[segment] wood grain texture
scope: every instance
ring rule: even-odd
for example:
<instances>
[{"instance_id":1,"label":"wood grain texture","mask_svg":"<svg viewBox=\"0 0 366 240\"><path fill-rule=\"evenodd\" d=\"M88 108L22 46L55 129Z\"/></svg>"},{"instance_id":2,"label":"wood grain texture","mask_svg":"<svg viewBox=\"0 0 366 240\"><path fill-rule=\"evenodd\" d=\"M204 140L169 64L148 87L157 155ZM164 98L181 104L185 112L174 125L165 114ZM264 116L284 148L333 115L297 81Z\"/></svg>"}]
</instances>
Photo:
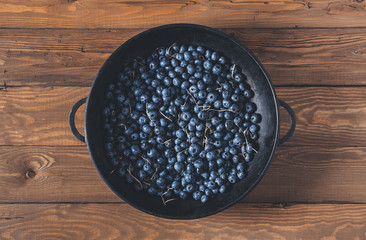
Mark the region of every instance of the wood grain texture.
<instances>
[{"instance_id":1,"label":"wood grain texture","mask_svg":"<svg viewBox=\"0 0 366 240\"><path fill-rule=\"evenodd\" d=\"M227 29L220 29L233 36L251 50L264 65L274 84L289 85L359 85L366 84L366 37L365 28L311 29ZM81 85L88 86L104 62L115 49L130 38L144 30L144 29L18 29L0 29L0 84L4 83L15 86L24 85L53 86L57 85L70 86Z\"/></svg>"},{"instance_id":2,"label":"wood grain texture","mask_svg":"<svg viewBox=\"0 0 366 240\"><path fill-rule=\"evenodd\" d=\"M343 202L366 203L366 161L366 148L356 148L352 147L342 148L300 147L293 147L279 146L269 169L260 183L242 202L305 202L309 203L318 202ZM41 203L58 202L122 202L103 182L95 169L86 147L40 147L29 146L25 147L0 147L0 187L4 193L0 195L0 203L11 203L18 202L22 203L35 202Z\"/></svg>"},{"instance_id":3,"label":"wood grain texture","mask_svg":"<svg viewBox=\"0 0 366 240\"><path fill-rule=\"evenodd\" d=\"M325 147L366 146L366 96L364 88L354 87L336 88L332 87L316 88L295 88L281 87L277 89L278 97L292 106L297 116L297 125L294 137L285 145L294 146L321 146ZM5 90L0 90L0 120L2 124L0 134L0 145L84 145L71 134L68 123L68 115L71 108L77 101L88 95L90 87L9 87ZM281 107L281 134L283 135L289 128L288 114ZM76 124L83 133L83 107L76 115Z\"/></svg>"},{"instance_id":4,"label":"wood grain texture","mask_svg":"<svg viewBox=\"0 0 366 240\"><path fill-rule=\"evenodd\" d=\"M11 28L136 28L142 27L146 28L168 23L184 22L201 24L216 27L249 27L253 28L266 27L361 27L366 25L364 20L366 16L365 5L363 1L342 0L338 1L315 0L311 1L300 0L290 1L284 1L278 0L270 1L216 0L178 1L158 1L154 0L140 1L113 1L109 0L101 2L96 0L72 0L30 1L26 2L19 0L7 0L0 3L0 26Z\"/></svg>"},{"instance_id":5,"label":"wood grain texture","mask_svg":"<svg viewBox=\"0 0 366 240\"><path fill-rule=\"evenodd\" d=\"M103 239L107 240L114 239L211 239L215 240L224 239L366 239L366 206L357 204L347 205L340 205L334 204L280 206L265 204L237 204L221 213L201 219L185 221L161 219L146 214L134 209L126 204L74 204L20 205L0 205L0 235L2 239L7 240L25 239L29 240L40 239L86 239L90 240Z\"/></svg>"},{"instance_id":6,"label":"wood grain texture","mask_svg":"<svg viewBox=\"0 0 366 240\"><path fill-rule=\"evenodd\" d=\"M293 146L300 145L331 147L340 146L338 147L355 146L365 146L364 132L366 129L366 96L364 87L356 87L336 88L332 87L322 88L311 87L307 88L277 88L278 97L288 103L293 109L296 115L297 123L296 129L294 134L290 141L286 144ZM282 134L289 128L289 121L285 120L281 122L281 128ZM285 115L288 119L288 114L281 108L281 121Z\"/></svg>"}]
</instances>

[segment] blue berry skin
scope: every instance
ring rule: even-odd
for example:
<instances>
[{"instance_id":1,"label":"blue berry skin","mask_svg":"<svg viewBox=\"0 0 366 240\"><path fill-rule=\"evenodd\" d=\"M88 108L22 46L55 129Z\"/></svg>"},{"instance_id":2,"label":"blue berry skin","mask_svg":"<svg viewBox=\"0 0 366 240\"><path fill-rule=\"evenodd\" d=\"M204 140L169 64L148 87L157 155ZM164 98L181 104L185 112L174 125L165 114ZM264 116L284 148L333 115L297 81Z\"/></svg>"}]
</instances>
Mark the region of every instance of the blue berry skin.
<instances>
[{"instance_id":1,"label":"blue berry skin","mask_svg":"<svg viewBox=\"0 0 366 240\"><path fill-rule=\"evenodd\" d=\"M252 124L251 126L250 124L249 131L252 133L256 133L258 130L258 126L254 124Z\"/></svg>"},{"instance_id":2,"label":"blue berry skin","mask_svg":"<svg viewBox=\"0 0 366 240\"><path fill-rule=\"evenodd\" d=\"M147 156L151 158L154 158L158 156L158 153L156 149L154 148L152 148L147 151Z\"/></svg>"},{"instance_id":3,"label":"blue berry skin","mask_svg":"<svg viewBox=\"0 0 366 240\"><path fill-rule=\"evenodd\" d=\"M210 59L214 61L217 61L219 58L219 54L216 52L212 52Z\"/></svg>"},{"instance_id":4,"label":"blue berry skin","mask_svg":"<svg viewBox=\"0 0 366 240\"><path fill-rule=\"evenodd\" d=\"M200 200L203 194L201 194L203 193L199 191L195 191L192 196L193 196L193 199L196 200Z\"/></svg>"},{"instance_id":5,"label":"blue berry skin","mask_svg":"<svg viewBox=\"0 0 366 240\"><path fill-rule=\"evenodd\" d=\"M214 80L213 81L213 76L210 74L204 74L202 78L203 82L206 84L212 84Z\"/></svg>"},{"instance_id":6,"label":"blue berry skin","mask_svg":"<svg viewBox=\"0 0 366 240\"><path fill-rule=\"evenodd\" d=\"M188 195L186 192L181 191L179 194L179 197L184 200L187 199Z\"/></svg>"},{"instance_id":7,"label":"blue berry skin","mask_svg":"<svg viewBox=\"0 0 366 240\"><path fill-rule=\"evenodd\" d=\"M207 60L203 62L203 68L206 70L211 70L213 67L213 62L209 60Z\"/></svg>"},{"instance_id":8,"label":"blue berry skin","mask_svg":"<svg viewBox=\"0 0 366 240\"><path fill-rule=\"evenodd\" d=\"M244 157L245 162L249 162L253 159L253 155L249 153L248 153L246 154L245 155L245 159Z\"/></svg>"},{"instance_id":9,"label":"blue berry skin","mask_svg":"<svg viewBox=\"0 0 366 240\"><path fill-rule=\"evenodd\" d=\"M174 168L176 172L180 173L184 168L184 164L180 162L176 162L174 165Z\"/></svg>"},{"instance_id":10,"label":"blue berry skin","mask_svg":"<svg viewBox=\"0 0 366 240\"><path fill-rule=\"evenodd\" d=\"M234 102L238 102L240 99L238 95L237 94L233 94L232 96L231 94L231 100Z\"/></svg>"},{"instance_id":11,"label":"blue berry skin","mask_svg":"<svg viewBox=\"0 0 366 240\"><path fill-rule=\"evenodd\" d=\"M222 101L220 100L216 100L213 105L214 105L214 108L219 109L222 107Z\"/></svg>"},{"instance_id":12,"label":"blue berry skin","mask_svg":"<svg viewBox=\"0 0 366 240\"><path fill-rule=\"evenodd\" d=\"M205 189L205 195L209 197L212 197L213 194L212 189Z\"/></svg>"},{"instance_id":13,"label":"blue berry skin","mask_svg":"<svg viewBox=\"0 0 366 240\"><path fill-rule=\"evenodd\" d=\"M178 181L173 181L171 185L171 187L175 190L179 189L180 187L180 182Z\"/></svg>"},{"instance_id":14,"label":"blue berry skin","mask_svg":"<svg viewBox=\"0 0 366 240\"><path fill-rule=\"evenodd\" d=\"M208 200L208 196L204 195L202 195L201 200L202 203L206 203Z\"/></svg>"},{"instance_id":15,"label":"blue berry skin","mask_svg":"<svg viewBox=\"0 0 366 240\"><path fill-rule=\"evenodd\" d=\"M219 63L223 65L225 65L227 62L226 58L222 56L221 56L218 60Z\"/></svg>"},{"instance_id":16,"label":"blue berry skin","mask_svg":"<svg viewBox=\"0 0 366 240\"><path fill-rule=\"evenodd\" d=\"M256 141L254 140L258 140L259 136L259 134L257 133L253 133L250 137L250 139Z\"/></svg>"},{"instance_id":17,"label":"blue berry skin","mask_svg":"<svg viewBox=\"0 0 366 240\"><path fill-rule=\"evenodd\" d=\"M218 75L222 72L222 68L221 65L217 64L213 66L212 71L213 74Z\"/></svg>"},{"instance_id":18,"label":"blue berry skin","mask_svg":"<svg viewBox=\"0 0 366 240\"><path fill-rule=\"evenodd\" d=\"M253 113L256 109L256 108L255 104L251 102L247 102L245 106L246 111L249 113Z\"/></svg>"},{"instance_id":19,"label":"blue berry skin","mask_svg":"<svg viewBox=\"0 0 366 240\"><path fill-rule=\"evenodd\" d=\"M245 176L244 172L241 172L241 171L237 173L238 180L239 178L240 180L245 178Z\"/></svg>"},{"instance_id":20,"label":"blue berry skin","mask_svg":"<svg viewBox=\"0 0 366 240\"><path fill-rule=\"evenodd\" d=\"M149 187L148 190L148 194L152 195L156 195L157 194L157 190L153 187Z\"/></svg>"},{"instance_id":21,"label":"blue berry skin","mask_svg":"<svg viewBox=\"0 0 366 240\"><path fill-rule=\"evenodd\" d=\"M259 114L255 113L253 113L250 118L250 121L255 124L255 123L259 123L261 120L261 116Z\"/></svg>"},{"instance_id":22,"label":"blue berry skin","mask_svg":"<svg viewBox=\"0 0 366 240\"><path fill-rule=\"evenodd\" d=\"M251 90L247 89L248 90L245 90L243 94L244 94L244 96L248 99L252 98L254 95L254 94Z\"/></svg>"},{"instance_id":23,"label":"blue berry skin","mask_svg":"<svg viewBox=\"0 0 366 240\"><path fill-rule=\"evenodd\" d=\"M187 89L190 85L191 84L187 81L183 81L181 85L182 90L183 89Z\"/></svg>"},{"instance_id":24,"label":"blue berry skin","mask_svg":"<svg viewBox=\"0 0 366 240\"><path fill-rule=\"evenodd\" d=\"M235 175L229 175L228 177L228 181L233 184L234 183L238 182L237 181L237 176Z\"/></svg>"},{"instance_id":25,"label":"blue berry skin","mask_svg":"<svg viewBox=\"0 0 366 240\"><path fill-rule=\"evenodd\" d=\"M186 133L181 129L180 129L176 131L176 137L180 139L186 138Z\"/></svg>"},{"instance_id":26,"label":"blue berry skin","mask_svg":"<svg viewBox=\"0 0 366 240\"><path fill-rule=\"evenodd\" d=\"M210 161L214 160L215 156L216 158L216 153L211 151L209 152L207 152L206 155L207 160Z\"/></svg>"},{"instance_id":27,"label":"blue berry skin","mask_svg":"<svg viewBox=\"0 0 366 240\"><path fill-rule=\"evenodd\" d=\"M220 193L224 193L228 190L227 189L226 185L221 185L223 186L220 186L219 191Z\"/></svg>"},{"instance_id":28,"label":"blue berry skin","mask_svg":"<svg viewBox=\"0 0 366 240\"><path fill-rule=\"evenodd\" d=\"M195 189L194 185L192 184L188 184L185 189L186 189L186 190L188 193L192 193Z\"/></svg>"},{"instance_id":29,"label":"blue berry skin","mask_svg":"<svg viewBox=\"0 0 366 240\"><path fill-rule=\"evenodd\" d=\"M200 150L200 146L197 144L191 144L189 147L188 151L191 156L197 156L199 154Z\"/></svg>"},{"instance_id":30,"label":"blue berry skin","mask_svg":"<svg viewBox=\"0 0 366 240\"><path fill-rule=\"evenodd\" d=\"M193 75L195 73L196 69L195 65L191 64L188 64L186 68L188 74Z\"/></svg>"},{"instance_id":31,"label":"blue berry skin","mask_svg":"<svg viewBox=\"0 0 366 240\"><path fill-rule=\"evenodd\" d=\"M193 164L195 168L198 169L202 168L204 165L204 164L202 160L196 160L196 162L195 160Z\"/></svg>"}]
</instances>

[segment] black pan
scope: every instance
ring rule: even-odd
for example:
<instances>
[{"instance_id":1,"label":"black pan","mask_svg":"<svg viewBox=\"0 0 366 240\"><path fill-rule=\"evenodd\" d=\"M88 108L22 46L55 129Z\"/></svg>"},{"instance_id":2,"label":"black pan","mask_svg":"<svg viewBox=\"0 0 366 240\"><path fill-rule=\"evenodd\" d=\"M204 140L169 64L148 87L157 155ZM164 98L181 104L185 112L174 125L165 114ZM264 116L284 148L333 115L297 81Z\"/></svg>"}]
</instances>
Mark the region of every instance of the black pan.
<instances>
[{"instance_id":1,"label":"black pan","mask_svg":"<svg viewBox=\"0 0 366 240\"><path fill-rule=\"evenodd\" d=\"M287 140L292 135L295 128L295 117L290 107L277 99L274 89L269 77L260 63L251 52L234 39L223 33L207 27L189 24L174 24L154 28L141 33L124 43L108 58L97 74L88 97L77 102L71 110L69 120L71 130L78 139L86 142L92 159L101 176L106 183L119 197L138 209L150 214L161 217L175 219L194 219L214 214L223 210L237 202L251 191L261 179L268 168L278 144ZM174 43L201 45L222 53L238 65L244 72L252 89L255 93L254 101L262 118L260 125L259 151L249 165L246 177L237 183L226 193L217 195L204 204L199 201L191 200L174 200L165 206L160 197L153 197L144 192L136 192L131 184L129 184L113 170L114 166L104 156L104 149L102 121L102 110L107 102L104 97L108 84L116 79L124 64L137 57L146 55L159 47L169 47ZM283 139L279 141L280 116L279 105L284 106L291 115L292 123L290 131ZM85 138L75 129L74 118L76 110L86 101L85 124Z\"/></svg>"}]
</instances>

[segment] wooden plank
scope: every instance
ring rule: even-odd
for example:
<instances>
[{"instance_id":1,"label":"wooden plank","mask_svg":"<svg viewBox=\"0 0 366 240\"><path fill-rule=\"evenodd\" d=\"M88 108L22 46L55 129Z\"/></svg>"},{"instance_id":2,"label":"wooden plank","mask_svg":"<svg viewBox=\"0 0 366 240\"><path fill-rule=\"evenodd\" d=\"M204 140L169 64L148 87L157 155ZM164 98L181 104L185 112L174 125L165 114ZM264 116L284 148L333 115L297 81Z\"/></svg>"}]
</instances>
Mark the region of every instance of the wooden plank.
<instances>
[{"instance_id":1,"label":"wooden plank","mask_svg":"<svg viewBox=\"0 0 366 240\"><path fill-rule=\"evenodd\" d=\"M74 0L30 1L26 2L19 0L3 0L0 4L0 26L11 28L139 28L148 28L163 24L183 22L194 23L216 27L248 27L252 28L265 27L362 27L366 26L364 20L366 16L364 2L347 0L335 1L317 0L311 1L283 1L279 0L271 1L215 0L209 1L205 0L189 1L158 1L154 0L142 1L115 1L109 0L101 2L96 0Z\"/></svg>"},{"instance_id":2,"label":"wooden plank","mask_svg":"<svg viewBox=\"0 0 366 240\"><path fill-rule=\"evenodd\" d=\"M288 102L293 108L297 116L297 126L294 136L286 145L295 146L321 146L326 147L365 146L366 140L366 96L364 88L356 87L334 88L330 87L318 88L282 88L276 88L279 98ZM88 95L90 87L10 87L0 91L0 119L2 126L0 133L0 145L84 145L71 134L68 123L68 115L71 108L78 100ZM282 136L289 128L289 122L288 115L281 107L281 130ZM76 124L83 133L83 107L76 115Z\"/></svg>"},{"instance_id":3,"label":"wooden plank","mask_svg":"<svg viewBox=\"0 0 366 240\"><path fill-rule=\"evenodd\" d=\"M255 189L241 201L248 202L327 202L350 202L365 203L366 195L366 148L346 147L342 148L302 147L293 147L279 146L271 165L265 176ZM40 203L59 202L122 202L103 182L93 165L86 147L62 147L58 146L52 147L26 146L28 147L0 147L0 158L3 162L0 166L0 187L4 193L0 195L0 202L6 203L19 202L36 202Z\"/></svg>"},{"instance_id":4,"label":"wooden plank","mask_svg":"<svg viewBox=\"0 0 366 240\"><path fill-rule=\"evenodd\" d=\"M86 145L76 139L72 134L69 128L68 119L69 112L73 105L79 100L87 96L89 92L90 88L84 87L23 87L19 88L10 88L0 91L0 121L2 124L2 130L0 134L0 145ZM76 116L77 125L83 133L83 123L85 107L84 104Z\"/></svg>"},{"instance_id":5,"label":"wooden plank","mask_svg":"<svg viewBox=\"0 0 366 240\"><path fill-rule=\"evenodd\" d=\"M277 88L278 97L288 103L293 109L296 115L297 123L296 129L294 135L287 144L291 146L307 145L328 147L365 146L366 140L363 136L366 129L366 122L363 120L366 119L366 96L364 87L354 87L336 88L332 87L322 88L311 87L307 88ZM287 113L281 107L281 130L283 135L289 128L289 118Z\"/></svg>"},{"instance_id":6,"label":"wooden plank","mask_svg":"<svg viewBox=\"0 0 366 240\"><path fill-rule=\"evenodd\" d=\"M265 204L237 204L223 212L206 218L188 221L163 219L151 216L134 209L126 204L90 204L12 205L1 204L0 209L0 237L5 240L26 239L117 239L252 239L364 239L366 234L366 205L327 205L297 205L282 207Z\"/></svg>"},{"instance_id":7,"label":"wooden plank","mask_svg":"<svg viewBox=\"0 0 366 240\"><path fill-rule=\"evenodd\" d=\"M342 28L332 29L241 29L220 29L236 38L252 51L264 65L274 84L297 85L365 85L366 65L366 34L363 28L346 29ZM117 47L133 36L143 31L145 29L114 29L108 30L100 29L0 29L0 85L4 82L8 85L65 85L80 85L89 86L102 64Z\"/></svg>"}]
</instances>

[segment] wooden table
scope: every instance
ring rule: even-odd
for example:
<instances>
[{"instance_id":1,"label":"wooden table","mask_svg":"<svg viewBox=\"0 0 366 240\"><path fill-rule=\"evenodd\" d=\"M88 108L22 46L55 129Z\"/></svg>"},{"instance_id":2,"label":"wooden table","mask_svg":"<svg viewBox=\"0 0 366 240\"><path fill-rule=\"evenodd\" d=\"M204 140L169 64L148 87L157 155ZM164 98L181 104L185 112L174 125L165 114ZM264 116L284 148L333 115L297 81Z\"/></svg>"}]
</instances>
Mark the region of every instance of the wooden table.
<instances>
[{"instance_id":1,"label":"wooden table","mask_svg":"<svg viewBox=\"0 0 366 240\"><path fill-rule=\"evenodd\" d=\"M0 4L0 98L0 239L229 239L366 239L366 3L362 0L267 1L241 0L151 1L45 0L30 1L2 0ZM291 140L279 147L269 170L255 190L239 203L219 214L201 219L188 221L176 221L156 218L136 210L116 197L103 182L94 167L85 145L74 138L69 129L67 120L69 111L74 103L87 95L95 75L108 56L121 44L131 37L151 27L176 22L198 23L219 29L233 36L254 52L271 76L279 98L288 102L297 114L297 129ZM281 132L286 132L289 127L287 112L281 110ZM82 131L83 114L81 110L77 114L77 124Z\"/></svg>"}]
</instances>

